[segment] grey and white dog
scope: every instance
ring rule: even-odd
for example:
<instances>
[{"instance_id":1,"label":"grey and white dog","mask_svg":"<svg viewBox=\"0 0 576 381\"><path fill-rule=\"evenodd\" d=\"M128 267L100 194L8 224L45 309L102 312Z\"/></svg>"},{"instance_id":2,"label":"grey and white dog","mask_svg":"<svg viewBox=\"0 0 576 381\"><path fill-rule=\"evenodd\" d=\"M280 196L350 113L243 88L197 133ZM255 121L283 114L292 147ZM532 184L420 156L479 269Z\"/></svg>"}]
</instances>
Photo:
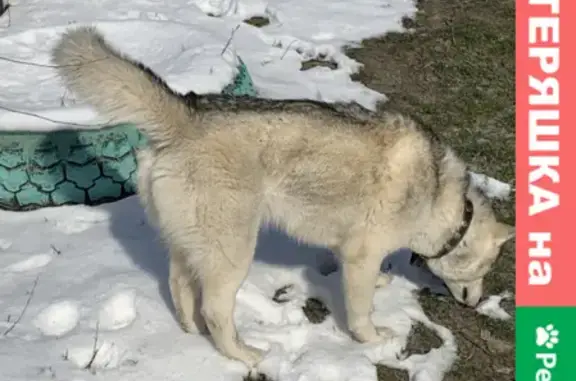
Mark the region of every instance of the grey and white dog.
<instances>
[{"instance_id":1,"label":"grey and white dog","mask_svg":"<svg viewBox=\"0 0 576 381\"><path fill-rule=\"evenodd\" d=\"M247 273L253 259L259 228L263 223L272 223L300 241L332 249L341 262L348 329L359 342L375 342L386 339L390 333L388 329L375 327L370 317L375 286L386 286L389 277L380 273L380 265L386 256L400 248L409 248L423 256L432 272L444 280L456 299L474 307L483 295L483 279L499 255L501 245L514 235L514 228L497 221L491 205L480 191L471 186L466 165L430 132L408 117L384 111L369 112L356 105L332 105L308 101L280 101L218 95L178 94L148 68L117 51L92 27L84 27L66 32L53 50L53 59L66 86L100 112L116 121L134 121L149 138L150 146L139 153L139 195L151 219L158 227L170 253L170 289L180 323L185 332L207 327L217 348L225 355L254 367L262 357L262 352L245 344L238 336L233 318L236 294Z\"/></svg>"}]
</instances>

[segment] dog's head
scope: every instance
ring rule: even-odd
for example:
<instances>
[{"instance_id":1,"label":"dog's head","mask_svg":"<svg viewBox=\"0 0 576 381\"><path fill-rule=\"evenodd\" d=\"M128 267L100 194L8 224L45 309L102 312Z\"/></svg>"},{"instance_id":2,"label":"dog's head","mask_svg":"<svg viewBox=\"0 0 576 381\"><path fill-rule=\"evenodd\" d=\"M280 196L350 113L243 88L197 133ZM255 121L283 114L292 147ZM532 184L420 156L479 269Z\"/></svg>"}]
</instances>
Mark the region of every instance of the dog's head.
<instances>
[{"instance_id":1,"label":"dog's head","mask_svg":"<svg viewBox=\"0 0 576 381\"><path fill-rule=\"evenodd\" d=\"M469 227L461 240L455 248L447 254L438 258L430 258L426 260L427 265L432 272L443 280L457 301L475 307L483 297L483 280L500 254L503 244L515 236L515 228L511 226L497 221L491 203L483 193L474 187L469 187L467 198L472 202L473 212Z\"/></svg>"}]
</instances>

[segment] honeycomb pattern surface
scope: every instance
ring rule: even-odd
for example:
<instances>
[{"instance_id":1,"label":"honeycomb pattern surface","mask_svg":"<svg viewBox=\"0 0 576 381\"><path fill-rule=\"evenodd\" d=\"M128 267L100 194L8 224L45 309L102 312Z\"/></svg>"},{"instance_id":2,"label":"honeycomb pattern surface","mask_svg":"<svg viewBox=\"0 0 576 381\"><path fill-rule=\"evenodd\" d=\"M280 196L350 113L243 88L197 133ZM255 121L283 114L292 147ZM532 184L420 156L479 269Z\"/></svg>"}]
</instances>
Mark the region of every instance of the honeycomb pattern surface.
<instances>
[{"instance_id":1,"label":"honeycomb pattern surface","mask_svg":"<svg viewBox=\"0 0 576 381\"><path fill-rule=\"evenodd\" d=\"M147 144L147 140L133 124L120 124L96 130L61 130L42 132L20 131L0 131L0 209L20 211L37 209L43 207L76 204L94 205L119 200L135 193L137 169L136 151ZM239 71L233 82L222 91L226 94L255 96L256 92L245 64L240 60Z\"/></svg>"}]
</instances>

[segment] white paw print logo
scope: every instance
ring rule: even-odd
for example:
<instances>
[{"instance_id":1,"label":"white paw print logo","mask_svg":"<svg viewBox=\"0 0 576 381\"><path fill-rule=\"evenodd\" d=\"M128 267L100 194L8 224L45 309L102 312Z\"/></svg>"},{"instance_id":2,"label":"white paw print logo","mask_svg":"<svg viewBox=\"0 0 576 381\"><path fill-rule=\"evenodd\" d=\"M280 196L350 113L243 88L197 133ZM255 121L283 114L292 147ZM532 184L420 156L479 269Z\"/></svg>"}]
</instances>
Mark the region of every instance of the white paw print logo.
<instances>
[{"instance_id":1,"label":"white paw print logo","mask_svg":"<svg viewBox=\"0 0 576 381\"><path fill-rule=\"evenodd\" d=\"M549 324L544 327L538 327L536 330L536 344L540 347L544 346L549 349L552 349L559 341L559 331L555 328L553 324Z\"/></svg>"}]
</instances>

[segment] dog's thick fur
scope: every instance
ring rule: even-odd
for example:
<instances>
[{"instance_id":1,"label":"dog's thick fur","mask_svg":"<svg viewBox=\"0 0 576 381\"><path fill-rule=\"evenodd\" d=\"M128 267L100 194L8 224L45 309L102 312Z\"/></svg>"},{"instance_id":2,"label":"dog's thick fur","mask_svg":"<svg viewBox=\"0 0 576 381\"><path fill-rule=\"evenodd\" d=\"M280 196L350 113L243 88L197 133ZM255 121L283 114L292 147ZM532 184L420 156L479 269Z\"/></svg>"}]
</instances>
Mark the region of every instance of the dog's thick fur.
<instances>
[{"instance_id":1,"label":"dog's thick fur","mask_svg":"<svg viewBox=\"0 0 576 381\"><path fill-rule=\"evenodd\" d=\"M341 261L348 328L357 341L366 342L382 341L384 330L377 330L369 318L376 283L386 284L386 277L379 279L381 262L385 256L403 246L432 257L461 225L465 196L473 202L474 212L470 226L463 239L448 255L427 261L431 270L445 281L457 300L475 306L483 293L482 280L497 257L502 244L514 235L513 228L496 221L491 205L482 193L470 186L466 166L451 150L410 118L393 113L364 111L356 105L330 105L305 101L279 101L218 95L177 94L149 69L114 50L95 29L86 27L67 32L53 50L53 58L65 85L114 121L135 121L149 138L150 146L139 154L139 194L151 218L158 226L170 252L170 288L180 323L186 332L198 328L199 316L206 325L217 347L223 354L252 366L260 360L262 354L238 338L233 319L235 296L252 262L259 228L264 223L273 223L300 241L332 248Z\"/></svg>"}]
</instances>

